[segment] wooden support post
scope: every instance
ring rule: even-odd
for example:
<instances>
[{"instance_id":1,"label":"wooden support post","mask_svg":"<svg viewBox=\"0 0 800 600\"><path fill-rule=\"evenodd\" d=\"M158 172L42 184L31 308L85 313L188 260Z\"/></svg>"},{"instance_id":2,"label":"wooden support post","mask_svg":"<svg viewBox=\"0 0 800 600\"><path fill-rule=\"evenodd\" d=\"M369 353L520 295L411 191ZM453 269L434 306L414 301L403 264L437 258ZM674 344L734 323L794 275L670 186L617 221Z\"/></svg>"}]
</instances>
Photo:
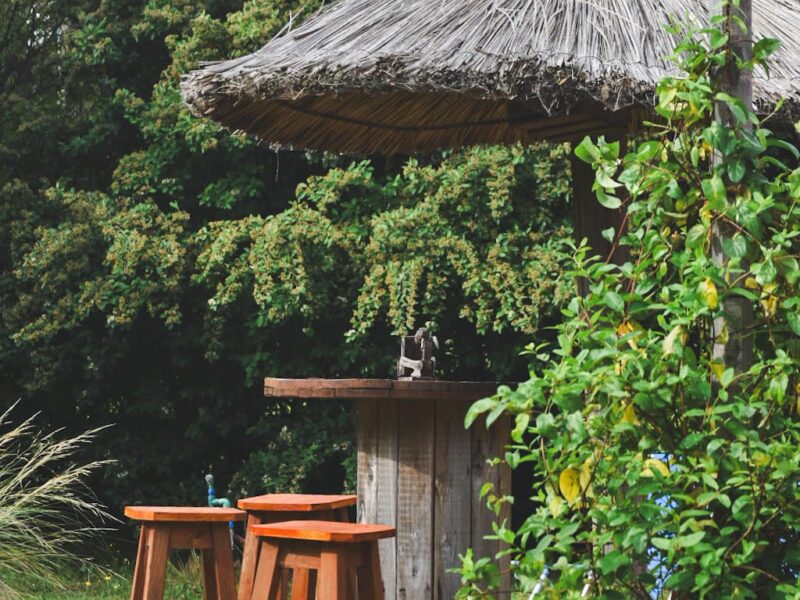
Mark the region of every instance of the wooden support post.
<instances>
[{"instance_id":1,"label":"wooden support post","mask_svg":"<svg viewBox=\"0 0 800 600\"><path fill-rule=\"evenodd\" d=\"M739 69L736 59L749 60L752 56L752 0L739 0L737 7L732 2L716 0L714 13L725 17L722 26L727 34L734 54L725 67L718 72L718 81L723 91L742 101L748 109L752 109L752 71ZM750 329L753 322L753 307L751 301L737 295L729 295L723 301L722 306L725 316L716 317L714 324L714 338L719 340L727 321L728 333L726 342L715 342L712 353L712 358L723 362L726 367L733 367L738 374L747 370L753 362L753 339ZM724 240L732 236L733 230L718 220L713 229L712 255L717 264L724 265L727 260L723 246ZM726 127L735 126L735 119L725 102L716 105L716 120Z\"/></svg>"}]
</instances>

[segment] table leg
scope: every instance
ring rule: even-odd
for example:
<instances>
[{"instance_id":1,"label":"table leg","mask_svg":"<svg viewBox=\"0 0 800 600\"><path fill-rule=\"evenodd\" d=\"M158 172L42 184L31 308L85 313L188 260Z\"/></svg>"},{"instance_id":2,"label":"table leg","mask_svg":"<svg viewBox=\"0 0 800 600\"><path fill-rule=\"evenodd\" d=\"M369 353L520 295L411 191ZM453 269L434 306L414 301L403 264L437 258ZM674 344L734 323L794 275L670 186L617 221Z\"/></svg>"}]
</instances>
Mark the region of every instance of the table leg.
<instances>
[{"instance_id":1,"label":"table leg","mask_svg":"<svg viewBox=\"0 0 800 600\"><path fill-rule=\"evenodd\" d=\"M144 586L144 600L163 600L169 548L169 532L166 526L160 525L147 525L148 535L148 546Z\"/></svg>"},{"instance_id":2,"label":"table leg","mask_svg":"<svg viewBox=\"0 0 800 600\"><path fill-rule=\"evenodd\" d=\"M246 600L274 600L273 592L277 590L279 573L278 562L278 557L279 551L278 546L266 540L260 540L260 547L251 596Z\"/></svg>"},{"instance_id":3,"label":"table leg","mask_svg":"<svg viewBox=\"0 0 800 600\"><path fill-rule=\"evenodd\" d=\"M147 529L141 525L140 530L139 540L130 598L132 600L143 600L144 583L146 567L148 541L147 538Z\"/></svg>"},{"instance_id":4,"label":"table leg","mask_svg":"<svg viewBox=\"0 0 800 600\"><path fill-rule=\"evenodd\" d=\"M296 568L293 571L291 590L291 600L309 600L309 598L314 598L309 596L310 586L310 569Z\"/></svg>"},{"instance_id":5,"label":"table leg","mask_svg":"<svg viewBox=\"0 0 800 600\"><path fill-rule=\"evenodd\" d=\"M320 567L317 580L317 591L319 600L346 600L346 586L347 574L345 561L340 549L326 549L321 552L320 563Z\"/></svg>"},{"instance_id":6,"label":"table leg","mask_svg":"<svg viewBox=\"0 0 800 600\"><path fill-rule=\"evenodd\" d=\"M239 584L238 600L250 600L252 594L254 582L256 567L258 560L258 549L259 545L257 536L253 535L249 532L250 525L258 525L262 523L262 518L258 513L250 512L248 515L247 526L245 534L245 542L242 559L241 572Z\"/></svg>"},{"instance_id":7,"label":"table leg","mask_svg":"<svg viewBox=\"0 0 800 600\"><path fill-rule=\"evenodd\" d=\"M229 527L227 523L213 523L211 527L212 540L214 557L218 599L221 600L236 600L236 590L231 547L230 546L230 540Z\"/></svg>"},{"instance_id":8,"label":"table leg","mask_svg":"<svg viewBox=\"0 0 800 600\"><path fill-rule=\"evenodd\" d=\"M215 560L213 549L203 549L201 552L201 563L203 583L203 600L219 600L218 595Z\"/></svg>"}]
</instances>

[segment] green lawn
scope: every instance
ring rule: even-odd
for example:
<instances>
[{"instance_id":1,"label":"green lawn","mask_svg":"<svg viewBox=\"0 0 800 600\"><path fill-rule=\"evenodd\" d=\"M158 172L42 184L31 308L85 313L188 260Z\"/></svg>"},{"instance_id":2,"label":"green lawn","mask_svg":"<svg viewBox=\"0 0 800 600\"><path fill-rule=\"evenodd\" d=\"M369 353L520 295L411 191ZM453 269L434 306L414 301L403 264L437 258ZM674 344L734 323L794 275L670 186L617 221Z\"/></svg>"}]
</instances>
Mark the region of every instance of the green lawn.
<instances>
[{"instance_id":1,"label":"green lawn","mask_svg":"<svg viewBox=\"0 0 800 600\"><path fill-rule=\"evenodd\" d=\"M25 589L25 598L32 600L127 600L130 596L130 566L118 569L124 574L104 573L98 571L70 574L61 586L48 586L44 584L27 585L19 575L0 574L1 577L15 588ZM197 561L191 559L185 566L176 566L171 564L168 573L165 594L165 600L202 600L202 588Z\"/></svg>"}]
</instances>

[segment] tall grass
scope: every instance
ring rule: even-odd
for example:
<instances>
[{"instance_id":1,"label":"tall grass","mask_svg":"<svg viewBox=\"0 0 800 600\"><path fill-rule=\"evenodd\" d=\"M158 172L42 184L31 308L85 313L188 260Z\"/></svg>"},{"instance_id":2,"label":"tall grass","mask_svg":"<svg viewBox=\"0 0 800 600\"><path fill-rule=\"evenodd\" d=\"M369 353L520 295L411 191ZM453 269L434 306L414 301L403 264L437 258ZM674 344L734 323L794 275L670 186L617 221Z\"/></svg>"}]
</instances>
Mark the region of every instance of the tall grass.
<instances>
[{"instance_id":1,"label":"tall grass","mask_svg":"<svg viewBox=\"0 0 800 600\"><path fill-rule=\"evenodd\" d=\"M57 586L61 580L60 574L84 561L77 554L102 531L101 525L112 518L96 500L86 484L88 477L108 461L81 462L74 460L77 452L94 441L99 429L62 439L61 430L43 434L37 429L34 416L16 424L11 420L16 404L0 415L0 600L12 599L20 596L27 585L44 583Z\"/></svg>"}]
</instances>

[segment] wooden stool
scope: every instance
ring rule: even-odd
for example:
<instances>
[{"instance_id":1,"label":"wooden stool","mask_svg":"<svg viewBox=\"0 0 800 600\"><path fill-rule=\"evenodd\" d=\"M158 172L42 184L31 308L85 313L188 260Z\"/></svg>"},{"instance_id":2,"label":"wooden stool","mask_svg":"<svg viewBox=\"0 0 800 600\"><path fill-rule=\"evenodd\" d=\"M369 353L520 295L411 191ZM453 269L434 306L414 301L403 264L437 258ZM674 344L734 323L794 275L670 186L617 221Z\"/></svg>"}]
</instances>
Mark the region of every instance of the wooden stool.
<instances>
[{"instance_id":1,"label":"wooden stool","mask_svg":"<svg viewBox=\"0 0 800 600\"><path fill-rule=\"evenodd\" d=\"M238 600L248 600L251 596L253 585L253 578L258 557L258 540L249 533L249 528L256 525L285 521L300 520L349 521L348 507L354 506L357 502L357 496L353 495L267 494L239 500L238 507L248 512L247 523L248 532L245 541L238 595ZM309 579L308 587L313 591L314 587L313 575L296 572L295 579ZM281 599L288 589L288 572L281 582L279 593Z\"/></svg>"},{"instance_id":2,"label":"wooden stool","mask_svg":"<svg viewBox=\"0 0 800 600\"><path fill-rule=\"evenodd\" d=\"M316 600L384 600L377 540L395 536L395 528L383 525L361 524L305 520L250 526L248 534L258 540L259 556L256 567L253 590L248 600L278 600L282 571L294 571L292 586L292 600L313 600L307 587L307 579L302 574L307 573L309 569L317 571Z\"/></svg>"},{"instance_id":3,"label":"wooden stool","mask_svg":"<svg viewBox=\"0 0 800 600\"><path fill-rule=\"evenodd\" d=\"M159 507L127 506L124 514L131 519L142 521L142 525L130 600L162 600L164 596L164 587L169 549L201 549L204 593L205 600L235 600L236 594L230 535L228 521L243 521L247 513L231 508Z\"/></svg>"}]
</instances>

